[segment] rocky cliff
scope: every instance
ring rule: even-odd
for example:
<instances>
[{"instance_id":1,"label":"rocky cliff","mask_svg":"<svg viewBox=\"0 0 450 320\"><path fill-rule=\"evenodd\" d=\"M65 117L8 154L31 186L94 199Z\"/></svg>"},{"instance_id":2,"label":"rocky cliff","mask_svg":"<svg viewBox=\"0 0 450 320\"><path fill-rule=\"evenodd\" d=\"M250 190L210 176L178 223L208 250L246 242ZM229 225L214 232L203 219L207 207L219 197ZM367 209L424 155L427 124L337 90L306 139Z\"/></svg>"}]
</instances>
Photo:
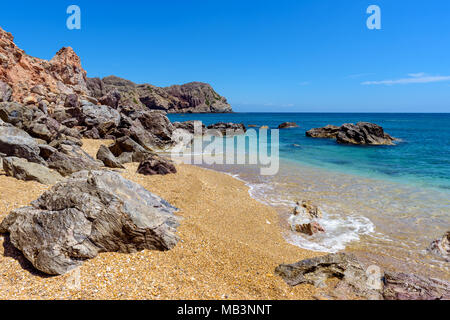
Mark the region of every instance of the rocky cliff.
<instances>
[{"instance_id":1,"label":"rocky cliff","mask_svg":"<svg viewBox=\"0 0 450 320\"><path fill-rule=\"evenodd\" d=\"M163 88L148 84L136 84L130 81L114 76L110 76L103 79L95 78L88 79L88 87L94 97L99 98L117 89L121 96L120 104L133 105L139 108L143 106L153 110L162 110L171 113L226 113L233 112L225 97L220 96L208 83L193 82L182 85L176 85Z\"/></svg>"}]
</instances>

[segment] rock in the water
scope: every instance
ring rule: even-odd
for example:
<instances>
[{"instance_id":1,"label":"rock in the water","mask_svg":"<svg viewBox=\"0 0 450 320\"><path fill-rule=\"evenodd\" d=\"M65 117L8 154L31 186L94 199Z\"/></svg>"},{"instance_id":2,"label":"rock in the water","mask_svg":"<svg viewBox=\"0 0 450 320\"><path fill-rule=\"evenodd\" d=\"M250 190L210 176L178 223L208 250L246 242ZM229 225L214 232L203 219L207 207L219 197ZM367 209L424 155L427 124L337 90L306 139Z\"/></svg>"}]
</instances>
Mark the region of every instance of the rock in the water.
<instances>
[{"instance_id":1,"label":"rock in the water","mask_svg":"<svg viewBox=\"0 0 450 320\"><path fill-rule=\"evenodd\" d=\"M45 164L44 159L40 155L40 150L35 140L29 135L24 131L17 128L9 124L4 123L0 118L0 152L8 156L23 158L29 161L41 164Z\"/></svg>"},{"instance_id":2,"label":"rock in the water","mask_svg":"<svg viewBox=\"0 0 450 320\"><path fill-rule=\"evenodd\" d=\"M210 134L214 135L215 131L219 132L223 136L229 136L245 134L247 130L244 124L226 123L221 122L219 123L213 124L208 126L207 129L206 134Z\"/></svg>"},{"instance_id":3,"label":"rock in the water","mask_svg":"<svg viewBox=\"0 0 450 320\"><path fill-rule=\"evenodd\" d=\"M52 170L40 164L29 162L24 159L13 157L7 157L3 159L3 168L7 176L10 176L20 180L27 181L36 181L42 184L51 185L55 184L64 179L59 173Z\"/></svg>"},{"instance_id":4,"label":"rock in the water","mask_svg":"<svg viewBox=\"0 0 450 320\"><path fill-rule=\"evenodd\" d=\"M341 279L335 289L335 293L341 295L353 295L361 297L365 299L382 299L380 288L375 288L369 285L370 281L365 271L358 261L353 255L342 253L338 253L305 260L292 264L285 265L285 264L280 265L276 268L275 273L283 278L286 283L291 286L295 286L301 284L311 284L317 286L323 286L326 279L333 278Z\"/></svg>"},{"instance_id":5,"label":"rock in the water","mask_svg":"<svg viewBox=\"0 0 450 320\"><path fill-rule=\"evenodd\" d=\"M12 94L12 90L11 88L7 83L0 81L0 102L9 102L11 99Z\"/></svg>"},{"instance_id":6,"label":"rock in the water","mask_svg":"<svg viewBox=\"0 0 450 320\"><path fill-rule=\"evenodd\" d=\"M10 233L11 242L38 270L51 275L63 274L81 265L83 261L96 257L99 253L110 252L133 253L147 249L154 250L168 250L173 248L178 240L176 233L179 218L173 214L177 210L164 200L135 183L125 179L118 174L110 171L84 171L75 174L69 179L59 183L46 192L29 206L12 211L0 225L0 233Z\"/></svg>"},{"instance_id":7,"label":"rock in the water","mask_svg":"<svg viewBox=\"0 0 450 320\"><path fill-rule=\"evenodd\" d=\"M313 219L322 218L322 213L319 207L315 205L310 201L304 200L301 201L296 203L296 206L293 213L295 215L302 215L306 217L309 217Z\"/></svg>"},{"instance_id":8,"label":"rock in the water","mask_svg":"<svg viewBox=\"0 0 450 320\"><path fill-rule=\"evenodd\" d=\"M293 226L294 231L305 234L311 236L317 233L322 233L327 231L317 222L315 221L308 221L310 222L301 223L297 223L293 225Z\"/></svg>"},{"instance_id":9,"label":"rock in the water","mask_svg":"<svg viewBox=\"0 0 450 320\"><path fill-rule=\"evenodd\" d=\"M165 175L177 172L176 168L172 161L166 158L154 154L149 155L145 161L141 162L138 168L137 173L145 175Z\"/></svg>"},{"instance_id":10,"label":"rock in the water","mask_svg":"<svg viewBox=\"0 0 450 320\"><path fill-rule=\"evenodd\" d=\"M97 170L101 168L103 164L100 162L95 160L85 152L77 145L61 144L58 147L58 152L52 154L47 161L50 168L54 169L64 176L67 176L79 171L86 170Z\"/></svg>"},{"instance_id":11,"label":"rock in the water","mask_svg":"<svg viewBox=\"0 0 450 320\"><path fill-rule=\"evenodd\" d=\"M383 128L375 124L366 122L360 122L356 124L345 124L339 127L329 125L322 128L317 128L309 130L306 134L308 137L319 138L331 138L336 139L337 143L342 144L365 145L393 145L396 139L384 132Z\"/></svg>"},{"instance_id":12,"label":"rock in the water","mask_svg":"<svg viewBox=\"0 0 450 320\"><path fill-rule=\"evenodd\" d=\"M113 168L121 168L123 169L124 167L120 162L111 152L106 146L102 145L101 145L98 151L96 156L98 160L102 161L106 167Z\"/></svg>"},{"instance_id":13,"label":"rock in the water","mask_svg":"<svg viewBox=\"0 0 450 320\"><path fill-rule=\"evenodd\" d=\"M441 257L447 261L448 262L450 262L450 231L449 231L441 238L434 241L433 241L428 249L428 251L436 255Z\"/></svg>"},{"instance_id":14,"label":"rock in the water","mask_svg":"<svg viewBox=\"0 0 450 320\"><path fill-rule=\"evenodd\" d=\"M335 126L331 125L328 125L322 128L315 128L310 130L306 132L306 136L316 138L336 138L340 127Z\"/></svg>"},{"instance_id":15,"label":"rock in the water","mask_svg":"<svg viewBox=\"0 0 450 320\"><path fill-rule=\"evenodd\" d=\"M174 128L178 129L182 129L194 135L203 135L206 130L206 126L200 121L190 120L192 121L178 122L174 122L173 124ZM197 132L195 131L196 129L197 127Z\"/></svg>"},{"instance_id":16,"label":"rock in the water","mask_svg":"<svg viewBox=\"0 0 450 320\"><path fill-rule=\"evenodd\" d=\"M384 276L384 284L383 295L386 300L450 300L450 282L436 279L432 279L410 274L400 273L386 272Z\"/></svg>"},{"instance_id":17,"label":"rock in the water","mask_svg":"<svg viewBox=\"0 0 450 320\"><path fill-rule=\"evenodd\" d=\"M278 127L278 129L284 129L293 128L297 128L300 126L294 122L287 122L280 124Z\"/></svg>"}]
</instances>

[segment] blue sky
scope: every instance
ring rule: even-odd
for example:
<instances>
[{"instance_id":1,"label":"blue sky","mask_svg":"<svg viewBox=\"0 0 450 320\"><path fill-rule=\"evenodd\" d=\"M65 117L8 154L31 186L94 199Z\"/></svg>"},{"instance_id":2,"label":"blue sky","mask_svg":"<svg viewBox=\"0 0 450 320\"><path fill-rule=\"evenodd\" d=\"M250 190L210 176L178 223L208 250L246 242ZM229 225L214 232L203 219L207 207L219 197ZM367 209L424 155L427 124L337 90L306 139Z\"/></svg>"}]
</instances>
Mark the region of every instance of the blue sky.
<instances>
[{"instance_id":1,"label":"blue sky","mask_svg":"<svg viewBox=\"0 0 450 320\"><path fill-rule=\"evenodd\" d=\"M226 96L236 111L313 112L450 112L450 0L419 1L415 0L318 0L266 1L240 0L105 1L103 0L53 1L3 1L0 12L0 26L14 35L18 45L30 55L49 59L63 46L72 46L80 56L89 76L107 76L113 74L140 83L150 83L161 86L197 81L210 82L220 94ZM82 30L67 30L66 25L66 8L72 4L80 6L82 14ZM366 8L372 4L379 5L382 15L382 30L368 30Z\"/></svg>"}]
</instances>

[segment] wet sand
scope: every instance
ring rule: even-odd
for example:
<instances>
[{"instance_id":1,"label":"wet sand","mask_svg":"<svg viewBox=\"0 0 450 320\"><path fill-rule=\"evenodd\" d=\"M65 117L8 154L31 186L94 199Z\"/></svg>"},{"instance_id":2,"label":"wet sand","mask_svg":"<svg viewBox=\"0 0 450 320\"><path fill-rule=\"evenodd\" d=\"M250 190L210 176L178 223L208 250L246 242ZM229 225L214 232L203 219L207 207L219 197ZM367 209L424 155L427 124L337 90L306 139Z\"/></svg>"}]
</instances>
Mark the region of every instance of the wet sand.
<instances>
[{"instance_id":1,"label":"wet sand","mask_svg":"<svg viewBox=\"0 0 450 320\"><path fill-rule=\"evenodd\" d=\"M8 241L7 236L0 237L0 299L313 299L319 292L311 285L300 285L294 288L287 286L282 279L274 275L274 268L281 263L290 263L321 254L305 250L289 244L283 239L279 224L279 217L275 210L252 199L245 184L225 174L183 164L177 165L178 174L164 176L144 176L135 174L138 164L126 164L126 170L118 170L127 178L142 185L150 191L162 197L181 210L177 214L184 218L178 231L181 240L174 249L166 252L148 251L132 254L103 253L79 267L80 287L71 286L77 271L59 277L49 277L35 270L31 265ZM11 210L28 204L50 187L34 182L26 182L7 177L0 170L0 219L4 218ZM94 157L100 144L108 144L108 141L84 140L84 149Z\"/></svg>"}]
</instances>

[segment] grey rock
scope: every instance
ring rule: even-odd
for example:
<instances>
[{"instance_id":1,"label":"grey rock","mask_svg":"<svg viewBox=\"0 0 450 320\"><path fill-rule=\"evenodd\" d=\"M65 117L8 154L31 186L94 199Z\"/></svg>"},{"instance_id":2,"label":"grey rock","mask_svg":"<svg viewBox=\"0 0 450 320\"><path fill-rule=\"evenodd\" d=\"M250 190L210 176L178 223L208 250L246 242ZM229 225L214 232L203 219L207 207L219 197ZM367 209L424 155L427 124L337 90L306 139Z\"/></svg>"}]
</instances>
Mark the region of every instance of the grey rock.
<instances>
[{"instance_id":1,"label":"grey rock","mask_svg":"<svg viewBox=\"0 0 450 320\"><path fill-rule=\"evenodd\" d=\"M0 81L0 102L7 102L11 101L12 94L12 90L10 86L6 83L2 81Z\"/></svg>"},{"instance_id":2,"label":"grey rock","mask_svg":"<svg viewBox=\"0 0 450 320\"><path fill-rule=\"evenodd\" d=\"M204 134L206 130L206 126L200 121L197 121L193 120L195 121L175 122L173 124L174 128L177 129L181 129L185 130L190 133L196 135L200 135ZM196 124L198 129L196 130L199 132L195 132Z\"/></svg>"},{"instance_id":3,"label":"grey rock","mask_svg":"<svg viewBox=\"0 0 450 320\"><path fill-rule=\"evenodd\" d=\"M278 127L278 129L283 129L296 128L300 127L294 122L287 122L280 124Z\"/></svg>"},{"instance_id":4,"label":"grey rock","mask_svg":"<svg viewBox=\"0 0 450 320\"><path fill-rule=\"evenodd\" d=\"M120 113L116 110L108 106L102 105L97 105L90 104L82 106L81 110L82 114L83 122L88 128L96 128L102 137L108 133L108 131L118 126L121 118Z\"/></svg>"},{"instance_id":5,"label":"grey rock","mask_svg":"<svg viewBox=\"0 0 450 320\"><path fill-rule=\"evenodd\" d=\"M316 138L336 138L338 134L340 127L335 126L331 125L328 125L322 128L315 128L310 130L306 132L306 136Z\"/></svg>"},{"instance_id":6,"label":"grey rock","mask_svg":"<svg viewBox=\"0 0 450 320\"><path fill-rule=\"evenodd\" d=\"M102 161L106 167L113 168L121 168L123 169L124 167L120 162L105 145L101 145L98 151L96 156L98 160Z\"/></svg>"},{"instance_id":7,"label":"grey rock","mask_svg":"<svg viewBox=\"0 0 450 320\"><path fill-rule=\"evenodd\" d=\"M151 153L151 152L144 148L136 142L131 138L126 136L116 140L114 144L109 147L109 149L114 156L118 159L120 163L140 162L145 160Z\"/></svg>"},{"instance_id":8,"label":"grey rock","mask_svg":"<svg viewBox=\"0 0 450 320\"><path fill-rule=\"evenodd\" d=\"M176 168L172 161L164 157L154 154L147 157L143 162L141 162L138 168L137 173L144 175L165 175L177 172Z\"/></svg>"},{"instance_id":9,"label":"grey rock","mask_svg":"<svg viewBox=\"0 0 450 320\"><path fill-rule=\"evenodd\" d=\"M23 181L36 181L42 184L51 185L55 184L64 179L59 173L52 170L40 164L29 162L24 159L13 157L7 157L3 159L3 169L7 175Z\"/></svg>"},{"instance_id":10,"label":"grey rock","mask_svg":"<svg viewBox=\"0 0 450 320\"><path fill-rule=\"evenodd\" d=\"M63 274L81 265L85 260L95 258L99 253L106 252L134 253L144 250L170 250L175 246L178 240L176 229L179 223L179 218L173 214L177 210L164 200L136 184L111 171L83 171L54 186L29 206L12 211L0 225L0 233L10 233L10 241L38 270L51 275Z\"/></svg>"},{"instance_id":11,"label":"grey rock","mask_svg":"<svg viewBox=\"0 0 450 320\"><path fill-rule=\"evenodd\" d=\"M47 162L49 167L57 171L64 176L68 176L76 172L84 170L96 170L100 169L104 164L95 160L85 152L78 146L76 145L60 144L58 147L58 152L54 153L48 158Z\"/></svg>"},{"instance_id":12,"label":"grey rock","mask_svg":"<svg viewBox=\"0 0 450 320\"><path fill-rule=\"evenodd\" d=\"M343 144L370 145L392 145L395 139L390 136L384 132L383 128L375 124L364 122L360 122L355 125L353 124L344 124L340 129L336 139L338 143Z\"/></svg>"},{"instance_id":13,"label":"grey rock","mask_svg":"<svg viewBox=\"0 0 450 320\"><path fill-rule=\"evenodd\" d=\"M112 108L116 109L118 108L121 97L121 96L118 90L113 90L109 92L104 96L99 99L99 101L102 105L106 105Z\"/></svg>"},{"instance_id":14,"label":"grey rock","mask_svg":"<svg viewBox=\"0 0 450 320\"><path fill-rule=\"evenodd\" d=\"M238 135L243 134L247 131L245 126L244 124L226 123L221 122L219 123L218 123L207 126L207 130L205 134L210 134L215 135L213 131L219 131L222 136L233 135Z\"/></svg>"},{"instance_id":15,"label":"grey rock","mask_svg":"<svg viewBox=\"0 0 450 320\"><path fill-rule=\"evenodd\" d=\"M437 279L422 277L417 275L391 272L386 272L384 276L384 284L383 295L385 300L450 300L450 282Z\"/></svg>"}]
</instances>

